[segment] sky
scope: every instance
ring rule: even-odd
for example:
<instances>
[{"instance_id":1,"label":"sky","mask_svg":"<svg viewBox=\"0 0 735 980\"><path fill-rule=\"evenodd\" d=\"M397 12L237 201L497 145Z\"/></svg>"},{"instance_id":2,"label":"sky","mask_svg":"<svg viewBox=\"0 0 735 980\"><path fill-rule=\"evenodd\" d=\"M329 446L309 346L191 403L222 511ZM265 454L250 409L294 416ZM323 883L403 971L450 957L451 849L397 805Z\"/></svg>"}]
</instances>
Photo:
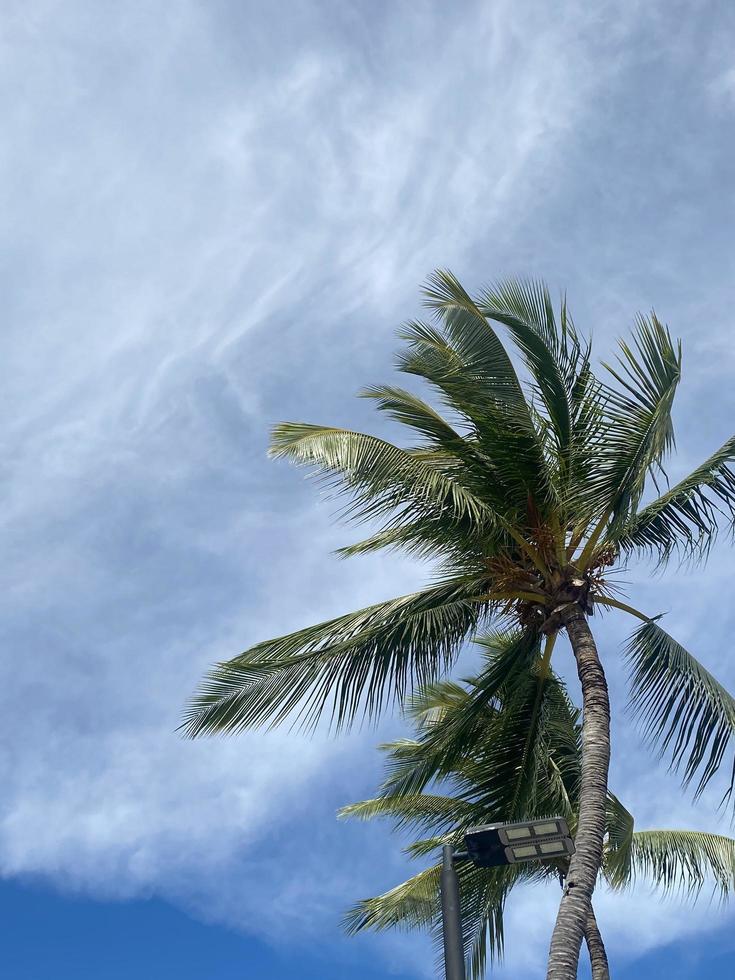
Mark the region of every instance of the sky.
<instances>
[{"instance_id":1,"label":"sky","mask_svg":"<svg viewBox=\"0 0 735 980\"><path fill-rule=\"evenodd\" d=\"M471 290L505 275L540 276L567 298L575 320L604 359L639 311L653 308L685 345L674 479L731 435L735 411L733 324L735 10L727 3L496 0L492 3L173 0L169 3L5 0L0 28L0 101L5 131L0 156L0 282L4 301L0 430L3 475L0 681L0 889L5 975L11 978L229 977L428 978L434 957L426 938L407 934L344 938L338 920L350 903L402 881L409 868L389 827L336 821L337 807L372 794L381 774L375 744L405 730L397 714L337 739L322 730L309 739L286 730L191 742L176 734L183 705L207 666L263 639L414 588L431 570L393 555L340 562L331 553L360 534L335 522L334 508L299 471L265 459L269 428L282 418L384 431L355 393L366 384L393 381L397 327L420 312L420 285L432 268L449 266ZM724 977L732 974L734 912L703 900L693 909L637 890L624 896L598 895L598 917L619 976ZM644 827L675 826L730 831L715 789L694 806L645 748L625 712L625 671L619 650L630 626L607 616L597 627L614 700L612 785ZM735 618L726 593L733 558L723 538L705 570L630 568L627 577L642 609L667 613L667 628L734 690L729 644ZM558 895L537 889L515 896L508 909L508 950L498 977L523 980L541 973Z\"/></svg>"}]
</instances>

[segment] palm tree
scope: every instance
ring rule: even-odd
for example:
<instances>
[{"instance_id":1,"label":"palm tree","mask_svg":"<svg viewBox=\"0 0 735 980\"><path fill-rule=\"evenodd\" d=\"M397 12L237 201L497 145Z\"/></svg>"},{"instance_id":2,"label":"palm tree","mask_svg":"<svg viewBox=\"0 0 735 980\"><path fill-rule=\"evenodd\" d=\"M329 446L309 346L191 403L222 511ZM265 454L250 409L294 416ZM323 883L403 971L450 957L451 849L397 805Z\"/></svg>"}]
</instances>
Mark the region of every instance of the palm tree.
<instances>
[{"instance_id":1,"label":"palm tree","mask_svg":"<svg viewBox=\"0 0 735 980\"><path fill-rule=\"evenodd\" d=\"M316 425L284 423L274 429L271 454L312 468L348 499L343 516L373 525L369 538L342 550L344 557L392 548L435 561L438 575L427 588L256 645L214 668L188 707L183 728L192 736L280 723L289 717L309 728L326 713L338 730L362 716L376 717L386 706L449 671L468 637L492 622L520 627L520 638L498 667L497 678L537 661L548 672L556 637L565 630L571 642L582 691L584 733L576 846L551 943L548 980L573 980L595 882L603 859L610 746L608 686L588 620L594 606L631 612L643 622L630 641L634 702L654 743L657 739L700 790L718 768L735 722L735 702L702 666L649 617L616 598L610 573L631 558L653 556L664 564L674 553L704 559L720 521L735 519L735 436L681 482L642 506L648 485L658 488L665 457L675 444L670 411L681 373L681 350L655 315L638 317L631 344L621 342L617 361L600 380L592 371L590 345L579 338L563 300L557 316L545 285L511 281L486 290L474 301L450 273L436 272L424 290L432 322L409 322L402 331L398 370L426 381L446 411L444 415L416 394L390 385L365 390L379 410L417 434L419 443L404 449L376 436ZM505 327L523 366L523 382L493 325Z\"/></svg>"},{"instance_id":2,"label":"palm tree","mask_svg":"<svg viewBox=\"0 0 735 980\"><path fill-rule=\"evenodd\" d=\"M416 737L401 739L380 747L387 753L386 776L378 797L345 807L339 815L364 819L391 817L398 829L411 832L414 839L406 851L414 857L426 856L446 842L461 847L464 832L473 825L562 814L574 829L579 801L581 741L580 713L570 701L563 683L552 670L542 676L536 664L503 681L491 703L484 695L487 677L517 638L496 633L480 641L485 648L481 672L461 684L443 681L429 686L410 699L406 710L416 729ZM724 899L735 886L735 840L724 836L690 831L664 830L635 831L633 817L614 794L608 791L606 832L602 873L609 887L620 890L640 878L668 892L679 887L695 898L708 879ZM488 956L502 952L504 906L515 885L566 877L569 863L557 860L545 865L522 863L488 870L461 863L463 931L472 980L483 977ZM440 862L379 896L361 901L345 916L349 932L393 927L428 929L441 941L441 923L437 900ZM584 930L595 980L609 980L608 957L592 910ZM467 741L462 730L472 718L480 726L473 741ZM448 749L455 762L448 771L444 766Z\"/></svg>"}]
</instances>

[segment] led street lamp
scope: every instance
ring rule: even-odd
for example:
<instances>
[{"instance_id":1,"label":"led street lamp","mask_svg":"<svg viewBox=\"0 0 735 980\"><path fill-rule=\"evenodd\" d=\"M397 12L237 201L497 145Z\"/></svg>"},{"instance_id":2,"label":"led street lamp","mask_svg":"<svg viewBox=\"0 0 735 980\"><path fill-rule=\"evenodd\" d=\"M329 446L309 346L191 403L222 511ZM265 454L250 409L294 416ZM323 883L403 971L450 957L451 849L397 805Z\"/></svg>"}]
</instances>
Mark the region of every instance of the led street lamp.
<instances>
[{"instance_id":1,"label":"led street lamp","mask_svg":"<svg viewBox=\"0 0 735 980\"><path fill-rule=\"evenodd\" d=\"M546 860L573 854L574 848L566 821L562 817L510 824L491 824L470 828L465 835L465 844L468 858L478 867L493 867L525 861Z\"/></svg>"}]
</instances>

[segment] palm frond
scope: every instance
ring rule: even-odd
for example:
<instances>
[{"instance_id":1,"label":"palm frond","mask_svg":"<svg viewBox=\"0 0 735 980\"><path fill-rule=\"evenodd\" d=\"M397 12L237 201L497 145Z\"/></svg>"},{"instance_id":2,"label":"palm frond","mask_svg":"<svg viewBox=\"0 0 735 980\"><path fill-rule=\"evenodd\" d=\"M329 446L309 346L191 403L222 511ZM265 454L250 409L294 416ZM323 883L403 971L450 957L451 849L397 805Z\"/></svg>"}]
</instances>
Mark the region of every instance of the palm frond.
<instances>
[{"instance_id":1,"label":"palm frond","mask_svg":"<svg viewBox=\"0 0 735 980\"><path fill-rule=\"evenodd\" d=\"M624 552L645 551L656 554L663 563L677 550L685 557L704 557L715 540L722 518L732 526L735 522L735 471L732 465L735 461L735 435L703 463L672 488L641 510L613 539Z\"/></svg>"},{"instance_id":2,"label":"palm frond","mask_svg":"<svg viewBox=\"0 0 735 980\"><path fill-rule=\"evenodd\" d=\"M410 323L400 336L408 342L407 350L399 356L399 370L424 378L438 390L446 402L472 426L480 448L489 461L492 474L505 492L507 503L520 493L523 502L529 493L540 505L551 498L553 487L543 450L543 439L535 427L532 413L510 358L497 335L471 298L451 273L440 270L429 277L424 293L427 306L433 310L443 329L420 323Z\"/></svg>"},{"instance_id":3,"label":"palm frond","mask_svg":"<svg viewBox=\"0 0 735 980\"><path fill-rule=\"evenodd\" d=\"M410 698L413 718L419 725L416 739L401 739L384 747L388 752L385 780L380 793L392 799L415 795L433 781L452 786L453 797L473 804L461 826L503 820L512 820L553 813L565 815L573 826L579 778L579 714L571 705L557 676L541 674L531 658L524 663L500 658L492 663L493 668L501 665L502 682L489 689L482 674L472 682L467 690L446 681Z\"/></svg>"},{"instance_id":4,"label":"palm frond","mask_svg":"<svg viewBox=\"0 0 735 980\"><path fill-rule=\"evenodd\" d=\"M343 807L338 812L339 818L355 818L363 820L378 818L393 818L395 829L400 830L407 826L412 826L422 833L442 833L447 832L457 825L470 825L476 815L476 808L469 802L460 798L424 793L418 793L413 795L384 795Z\"/></svg>"},{"instance_id":5,"label":"palm frond","mask_svg":"<svg viewBox=\"0 0 735 980\"><path fill-rule=\"evenodd\" d=\"M399 338L405 342L405 346L396 356L396 367L403 373L420 378L431 386L445 405L462 420L463 425L471 432L477 433L485 418L488 407L484 395L485 381L477 376L477 366L467 362L448 336L437 326L421 321L413 320L406 322L399 332ZM498 396L491 393L490 398L496 412L503 403ZM499 390L504 395L504 385Z\"/></svg>"},{"instance_id":6,"label":"palm frond","mask_svg":"<svg viewBox=\"0 0 735 980\"><path fill-rule=\"evenodd\" d=\"M581 351L575 335L558 330L549 290L543 282L507 280L483 291L478 306L483 315L489 319L503 324L508 328L531 373L551 422L561 459L568 465L569 452L573 439L571 393L577 377L577 362Z\"/></svg>"},{"instance_id":7,"label":"palm frond","mask_svg":"<svg viewBox=\"0 0 735 980\"><path fill-rule=\"evenodd\" d=\"M234 733L264 723L276 726L292 716L304 727L313 727L330 705L333 724L338 728L348 725L359 715L374 717L381 712L389 692L400 701L412 687L432 681L452 664L464 640L492 611L483 597L483 579L468 577L443 582L431 588L385 602L258 644L231 660L215 666L189 704L182 729L190 736L220 732Z\"/></svg>"},{"instance_id":8,"label":"palm frond","mask_svg":"<svg viewBox=\"0 0 735 980\"><path fill-rule=\"evenodd\" d=\"M419 732L424 733L429 729L441 724L448 715L465 710L467 703L471 697L474 680L463 683L449 678L445 678L416 690L405 700L404 712L407 719L411 721ZM492 697L487 697L485 705L489 718L496 709L496 704Z\"/></svg>"},{"instance_id":9,"label":"palm frond","mask_svg":"<svg viewBox=\"0 0 735 980\"><path fill-rule=\"evenodd\" d=\"M608 882L612 887L622 887L630 881L632 870L632 849L635 825L633 816L616 796L612 792L608 792L607 809L607 840L605 850L603 871Z\"/></svg>"},{"instance_id":10,"label":"palm frond","mask_svg":"<svg viewBox=\"0 0 735 980\"><path fill-rule=\"evenodd\" d=\"M425 560L432 559L438 562L438 570L452 573L482 566L488 554L497 554L509 539L492 517L486 523L466 521L453 523L451 519L445 521L440 515L429 520L425 517L404 521L399 517L366 538L335 550L336 557L347 558L375 553L382 550L399 551L406 555Z\"/></svg>"},{"instance_id":11,"label":"palm frond","mask_svg":"<svg viewBox=\"0 0 735 980\"><path fill-rule=\"evenodd\" d=\"M503 693L502 707L494 718L481 752L476 752L461 769L461 778L474 787L475 799L484 813L484 822L521 820L536 816L559 814L574 822L575 817L573 803L578 791L579 768L574 717L561 681L553 674L546 675L535 668L524 677L514 678Z\"/></svg>"},{"instance_id":12,"label":"palm frond","mask_svg":"<svg viewBox=\"0 0 735 980\"><path fill-rule=\"evenodd\" d=\"M642 625L629 639L626 652L630 667L631 706L650 742L659 748L661 754L669 754L673 769L682 768L685 786L698 776L695 793L697 797L719 769L735 731L735 700L727 691L690 653L653 621ZM735 785L735 771L731 771L728 796Z\"/></svg>"},{"instance_id":13,"label":"palm frond","mask_svg":"<svg viewBox=\"0 0 735 980\"><path fill-rule=\"evenodd\" d=\"M443 551L442 543L436 541L434 535L427 537L425 532L427 522L420 520L406 526L389 527L380 530L364 539L338 549L333 553L342 558L348 558L372 553L385 549L405 550L420 556L432 555L438 550Z\"/></svg>"},{"instance_id":14,"label":"palm frond","mask_svg":"<svg viewBox=\"0 0 735 980\"><path fill-rule=\"evenodd\" d=\"M539 637L533 630L511 634L508 642L489 663L468 692L442 683L439 688L419 689L415 697L408 700L408 708L415 720L419 712L425 713L417 742L396 742L387 764L388 774L381 791L389 795L414 794L424 789L429 782L455 769L485 736L494 719L495 700L505 692L518 676L527 677L529 668L539 656ZM442 710L431 716L428 712L437 707L437 696L441 697Z\"/></svg>"},{"instance_id":15,"label":"palm frond","mask_svg":"<svg viewBox=\"0 0 735 980\"><path fill-rule=\"evenodd\" d=\"M378 409L396 421L416 430L433 445L461 452L465 444L464 437L431 406L418 396L400 387L384 385L366 387L360 392L360 396L374 400Z\"/></svg>"},{"instance_id":16,"label":"palm frond","mask_svg":"<svg viewBox=\"0 0 735 980\"><path fill-rule=\"evenodd\" d=\"M488 959L503 955L503 913L507 895L516 883L523 880L539 880L545 876L529 866L518 865L500 869L477 869L470 863L463 863L456 867L460 881L461 911L465 951L470 967L470 980L480 980L484 976ZM434 865L381 895L360 901L343 918L343 925L351 935L366 929L382 930L388 928L397 928L401 930L428 929L433 935L437 952L441 950L441 924L439 904L440 865Z\"/></svg>"},{"instance_id":17,"label":"palm frond","mask_svg":"<svg viewBox=\"0 0 735 980\"><path fill-rule=\"evenodd\" d=\"M405 882L376 897L362 900L346 913L343 919L343 926L350 935L366 929L377 929L396 928L407 930L431 927L436 918L441 868L437 865L414 875Z\"/></svg>"},{"instance_id":18,"label":"palm frond","mask_svg":"<svg viewBox=\"0 0 735 980\"><path fill-rule=\"evenodd\" d=\"M649 317L638 317L632 346L620 340L620 354L617 367L605 365L618 384L618 388L606 387L606 429L604 442L601 447L598 472L590 482L590 492L600 510L610 512L614 525L627 519L637 506L643 493L647 477L660 471L665 456L674 445L674 436L671 414L672 403L681 374L681 346L674 344L668 331L653 314Z\"/></svg>"},{"instance_id":19,"label":"palm frond","mask_svg":"<svg viewBox=\"0 0 735 980\"><path fill-rule=\"evenodd\" d=\"M361 396L373 399L378 409L397 421L421 434L426 443L412 454L421 460L430 459L434 467L442 470L448 478L457 480L480 500L494 510L504 513L507 508L507 491L499 482L493 461L484 451L472 428L461 434L430 405L418 396L399 387L382 385L368 387L361 392Z\"/></svg>"},{"instance_id":20,"label":"palm frond","mask_svg":"<svg viewBox=\"0 0 735 980\"><path fill-rule=\"evenodd\" d=\"M297 423L280 423L273 432L270 454L276 458L286 458L299 464L314 467L337 489L350 495L352 503L346 510L346 515L355 520L373 520L400 510L402 519L419 518L459 524L466 520L473 522L487 522L493 517L490 509L458 481L450 478L441 469L429 465L426 458L369 435L336 428Z\"/></svg>"},{"instance_id":21,"label":"palm frond","mask_svg":"<svg viewBox=\"0 0 735 980\"><path fill-rule=\"evenodd\" d=\"M694 831L672 830L649 830L632 834L630 880L641 878L666 892L680 891L694 898L709 881L721 899L727 899L735 889L735 840L725 836Z\"/></svg>"},{"instance_id":22,"label":"palm frond","mask_svg":"<svg viewBox=\"0 0 735 980\"><path fill-rule=\"evenodd\" d=\"M511 360L499 338L475 303L456 278L448 270L438 270L429 276L423 291L427 307L439 315L454 348L459 355L463 364L471 369L477 381L485 382L484 398L517 413L518 425L530 423L525 395ZM478 400L475 394L473 404Z\"/></svg>"}]
</instances>

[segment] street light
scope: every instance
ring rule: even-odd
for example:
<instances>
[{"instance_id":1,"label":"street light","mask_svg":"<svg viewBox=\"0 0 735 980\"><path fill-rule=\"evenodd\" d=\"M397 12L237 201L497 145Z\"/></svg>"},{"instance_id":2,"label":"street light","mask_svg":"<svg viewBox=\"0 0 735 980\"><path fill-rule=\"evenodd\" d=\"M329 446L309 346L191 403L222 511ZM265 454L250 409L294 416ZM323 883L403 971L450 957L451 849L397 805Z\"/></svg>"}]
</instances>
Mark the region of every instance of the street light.
<instances>
[{"instance_id":1,"label":"street light","mask_svg":"<svg viewBox=\"0 0 735 980\"><path fill-rule=\"evenodd\" d=\"M469 828L464 837L466 851L456 853L452 845L444 845L441 878L441 900L446 980L465 980L465 970L458 879L455 867L457 861L469 859L478 867L486 868L533 861L544 862L574 854L574 846L566 821L559 817L526 822L505 824L490 824Z\"/></svg>"},{"instance_id":2,"label":"street light","mask_svg":"<svg viewBox=\"0 0 735 980\"><path fill-rule=\"evenodd\" d=\"M566 821L560 817L550 819L510 824L491 824L470 828L464 838L468 857L477 867L493 867L529 861L546 860L573 854L574 848Z\"/></svg>"}]
</instances>

